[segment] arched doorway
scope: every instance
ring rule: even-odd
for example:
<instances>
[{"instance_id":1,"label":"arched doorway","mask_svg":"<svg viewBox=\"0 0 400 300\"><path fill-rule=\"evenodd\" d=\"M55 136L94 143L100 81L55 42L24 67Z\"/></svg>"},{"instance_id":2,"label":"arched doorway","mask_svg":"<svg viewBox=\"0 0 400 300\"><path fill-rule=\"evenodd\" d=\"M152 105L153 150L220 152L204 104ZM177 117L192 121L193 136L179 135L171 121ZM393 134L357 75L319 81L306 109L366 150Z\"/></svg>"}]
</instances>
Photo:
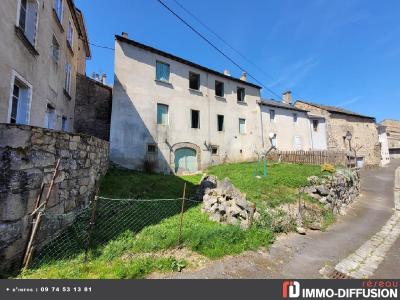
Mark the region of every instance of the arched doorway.
<instances>
[{"instance_id":1,"label":"arched doorway","mask_svg":"<svg viewBox=\"0 0 400 300\"><path fill-rule=\"evenodd\" d=\"M198 171L198 160L196 150L186 147L182 147L184 148L180 148L175 151L175 173L179 174L186 173L194 173Z\"/></svg>"}]
</instances>

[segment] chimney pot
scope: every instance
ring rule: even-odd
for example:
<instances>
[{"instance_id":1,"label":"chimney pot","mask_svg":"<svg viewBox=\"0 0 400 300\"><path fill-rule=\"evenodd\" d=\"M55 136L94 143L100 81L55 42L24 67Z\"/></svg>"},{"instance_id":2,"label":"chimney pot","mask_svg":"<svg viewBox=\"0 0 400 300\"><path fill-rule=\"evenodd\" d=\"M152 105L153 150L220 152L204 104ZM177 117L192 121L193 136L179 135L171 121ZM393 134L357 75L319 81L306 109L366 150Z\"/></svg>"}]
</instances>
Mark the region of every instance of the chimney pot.
<instances>
[{"instance_id":1,"label":"chimney pot","mask_svg":"<svg viewBox=\"0 0 400 300\"><path fill-rule=\"evenodd\" d=\"M129 37L129 34L126 32L122 32L122 37L127 38Z\"/></svg>"},{"instance_id":2,"label":"chimney pot","mask_svg":"<svg viewBox=\"0 0 400 300\"><path fill-rule=\"evenodd\" d=\"M102 84L106 85L106 83L107 75L105 74L103 74L101 80Z\"/></svg>"},{"instance_id":3,"label":"chimney pot","mask_svg":"<svg viewBox=\"0 0 400 300\"><path fill-rule=\"evenodd\" d=\"M247 73L243 72L240 79L243 81L247 81Z\"/></svg>"},{"instance_id":4,"label":"chimney pot","mask_svg":"<svg viewBox=\"0 0 400 300\"><path fill-rule=\"evenodd\" d=\"M286 104L291 104L292 102L292 93L291 91L287 91L283 93L283 98L282 102Z\"/></svg>"},{"instance_id":5,"label":"chimney pot","mask_svg":"<svg viewBox=\"0 0 400 300\"><path fill-rule=\"evenodd\" d=\"M226 69L224 71L224 75L231 76L230 71Z\"/></svg>"}]
</instances>

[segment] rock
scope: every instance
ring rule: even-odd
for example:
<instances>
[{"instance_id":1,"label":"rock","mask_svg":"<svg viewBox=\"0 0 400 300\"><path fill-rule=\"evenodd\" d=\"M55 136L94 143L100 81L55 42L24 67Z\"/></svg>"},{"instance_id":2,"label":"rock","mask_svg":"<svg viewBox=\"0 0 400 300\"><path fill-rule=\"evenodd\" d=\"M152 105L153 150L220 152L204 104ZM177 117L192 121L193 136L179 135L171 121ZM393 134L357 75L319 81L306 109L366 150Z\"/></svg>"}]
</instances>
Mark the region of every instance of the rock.
<instances>
[{"instance_id":1,"label":"rock","mask_svg":"<svg viewBox=\"0 0 400 300\"><path fill-rule=\"evenodd\" d=\"M298 226L297 228L296 226L296 232L302 235L305 235L306 233L306 231L304 227L302 227Z\"/></svg>"},{"instance_id":2,"label":"rock","mask_svg":"<svg viewBox=\"0 0 400 300\"><path fill-rule=\"evenodd\" d=\"M322 204L326 204L327 202L327 197L321 197L323 198L319 199L319 202Z\"/></svg>"},{"instance_id":3,"label":"rock","mask_svg":"<svg viewBox=\"0 0 400 300\"><path fill-rule=\"evenodd\" d=\"M321 186L317 186L316 189L318 193L322 196L326 196L329 195L330 191L329 189L322 185Z\"/></svg>"}]
</instances>

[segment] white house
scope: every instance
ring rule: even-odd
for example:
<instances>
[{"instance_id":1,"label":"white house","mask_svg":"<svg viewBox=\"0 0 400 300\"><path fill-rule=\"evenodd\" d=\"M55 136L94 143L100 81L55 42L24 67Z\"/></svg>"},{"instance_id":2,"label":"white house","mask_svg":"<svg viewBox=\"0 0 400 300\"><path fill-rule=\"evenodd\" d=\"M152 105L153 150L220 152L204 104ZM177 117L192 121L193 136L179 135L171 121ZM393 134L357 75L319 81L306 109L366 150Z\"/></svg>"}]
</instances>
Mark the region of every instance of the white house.
<instances>
[{"instance_id":1,"label":"white house","mask_svg":"<svg viewBox=\"0 0 400 300\"><path fill-rule=\"evenodd\" d=\"M377 124L378 134L379 141L381 148L381 166L385 166L390 163L389 143L388 141L387 132L387 127L381 124Z\"/></svg>"}]
</instances>

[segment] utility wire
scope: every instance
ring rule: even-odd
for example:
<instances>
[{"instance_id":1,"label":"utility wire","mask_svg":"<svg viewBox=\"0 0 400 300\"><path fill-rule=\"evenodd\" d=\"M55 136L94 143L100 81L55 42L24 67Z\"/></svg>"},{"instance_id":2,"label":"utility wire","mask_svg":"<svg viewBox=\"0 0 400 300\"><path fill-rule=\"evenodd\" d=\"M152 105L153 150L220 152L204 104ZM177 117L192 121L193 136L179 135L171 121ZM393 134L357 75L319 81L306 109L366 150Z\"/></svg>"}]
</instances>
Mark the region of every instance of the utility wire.
<instances>
[{"instance_id":1,"label":"utility wire","mask_svg":"<svg viewBox=\"0 0 400 300\"><path fill-rule=\"evenodd\" d=\"M98 45L90 42L88 42L90 45L95 47L109 50L115 51L115 49L110 47Z\"/></svg>"},{"instance_id":2,"label":"utility wire","mask_svg":"<svg viewBox=\"0 0 400 300\"><path fill-rule=\"evenodd\" d=\"M278 97L278 99L281 99L281 96L277 93L271 89L266 86L250 73L243 68L242 66L237 63L230 57L221 50L202 34L187 22L174 11L169 7L162 1L161 0L157 0L160 4L176 17L188 27L198 35L212 47L237 67L244 72L250 77L267 90L274 95Z\"/></svg>"}]
</instances>

